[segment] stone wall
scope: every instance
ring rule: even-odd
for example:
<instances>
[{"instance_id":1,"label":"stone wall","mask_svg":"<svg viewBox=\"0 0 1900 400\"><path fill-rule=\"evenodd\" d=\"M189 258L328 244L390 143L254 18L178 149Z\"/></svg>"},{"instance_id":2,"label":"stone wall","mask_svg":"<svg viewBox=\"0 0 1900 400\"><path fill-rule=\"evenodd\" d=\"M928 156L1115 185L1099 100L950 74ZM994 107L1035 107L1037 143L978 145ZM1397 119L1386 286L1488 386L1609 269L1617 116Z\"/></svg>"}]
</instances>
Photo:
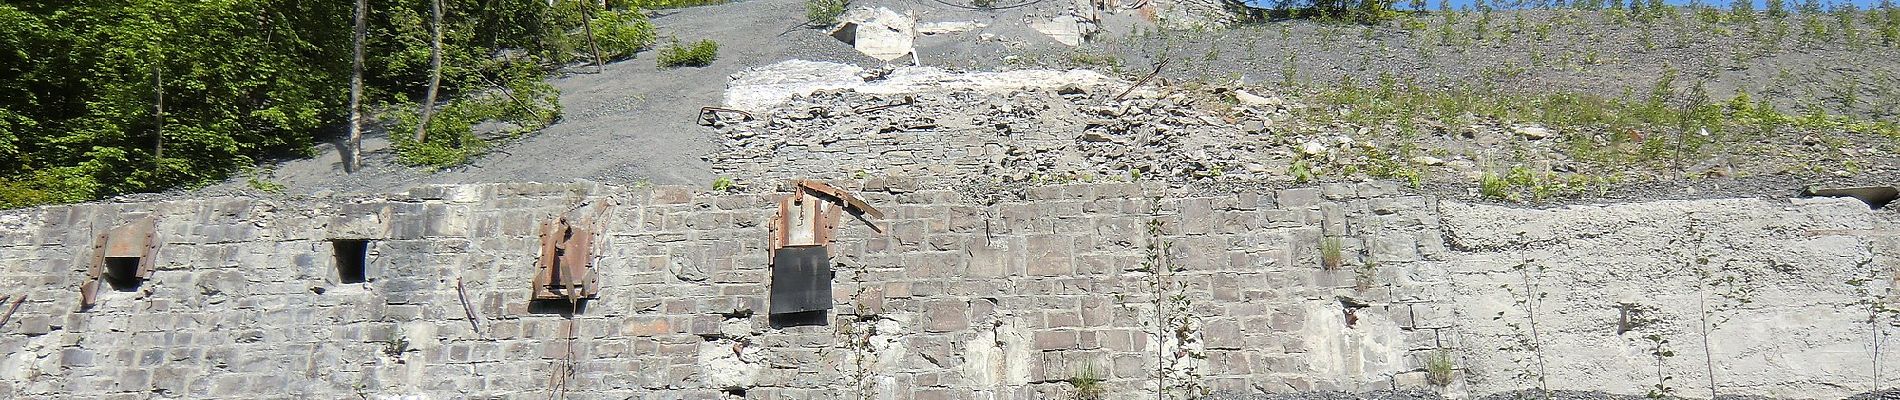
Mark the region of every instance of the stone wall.
<instances>
[{"instance_id":1,"label":"stone wall","mask_svg":"<svg viewBox=\"0 0 1900 400\"><path fill-rule=\"evenodd\" d=\"M1745 394L1785 397L1841 397L1887 387L1894 316L1883 311L1900 251L1894 213L1833 199L1672 201L1540 210L1471 204L1412 195L1386 184L1345 185L1200 196L1148 185L1105 183L1031 187L1020 200L978 205L953 192L863 181L845 183L887 214L877 232L859 222L846 226L833 246L835 308L824 325L780 327L768 317L767 223L774 193L712 194L679 187L625 188L586 184L513 184L423 187L402 195L315 199L215 198L145 203L100 203L0 212L0 294L28 298L0 329L0 396L15 398L540 398L563 393L579 398L951 399L1067 398L1078 375L1099 377L1110 398L1189 394L1421 388L1459 397L1538 387L1644 394L1658 381L1678 395ZM529 301L540 222L557 215L592 217L606 228L595 249L602 290L581 309ZM96 233L143 215L159 219L157 270L134 291L103 291L96 306L80 311L79 293ZM331 253L331 239L371 239L366 283L339 283ZM1440 356L1453 367L1440 387L1427 363ZM1327 242L1338 243L1341 267L1323 267Z\"/></svg>"}]
</instances>

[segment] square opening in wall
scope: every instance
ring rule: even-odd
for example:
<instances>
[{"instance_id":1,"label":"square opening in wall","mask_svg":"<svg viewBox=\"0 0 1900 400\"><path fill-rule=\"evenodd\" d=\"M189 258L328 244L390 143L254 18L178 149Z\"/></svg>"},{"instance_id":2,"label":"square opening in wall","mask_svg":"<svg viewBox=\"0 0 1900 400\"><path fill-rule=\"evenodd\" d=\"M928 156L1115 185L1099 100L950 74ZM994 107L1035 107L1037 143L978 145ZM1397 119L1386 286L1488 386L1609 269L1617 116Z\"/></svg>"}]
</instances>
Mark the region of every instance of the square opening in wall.
<instances>
[{"instance_id":1,"label":"square opening in wall","mask_svg":"<svg viewBox=\"0 0 1900 400\"><path fill-rule=\"evenodd\" d=\"M365 240L333 240L334 263L339 281L346 284L363 283L367 281L366 276L367 254L369 242Z\"/></svg>"},{"instance_id":2,"label":"square opening in wall","mask_svg":"<svg viewBox=\"0 0 1900 400\"><path fill-rule=\"evenodd\" d=\"M141 259L137 257L107 257L104 259L105 269L104 278L115 291L126 292L137 291L144 280L138 276L139 267Z\"/></svg>"}]
</instances>

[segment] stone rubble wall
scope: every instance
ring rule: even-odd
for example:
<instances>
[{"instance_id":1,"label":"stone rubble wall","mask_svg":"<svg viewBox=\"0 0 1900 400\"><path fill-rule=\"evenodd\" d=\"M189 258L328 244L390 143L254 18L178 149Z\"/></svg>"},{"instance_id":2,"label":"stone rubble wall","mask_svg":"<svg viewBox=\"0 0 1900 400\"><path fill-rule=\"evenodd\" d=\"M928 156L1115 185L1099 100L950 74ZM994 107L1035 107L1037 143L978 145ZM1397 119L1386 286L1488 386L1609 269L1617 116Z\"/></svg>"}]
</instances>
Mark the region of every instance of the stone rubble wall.
<instances>
[{"instance_id":1,"label":"stone rubble wall","mask_svg":"<svg viewBox=\"0 0 1900 400\"><path fill-rule=\"evenodd\" d=\"M1389 184L1349 184L1208 196L1188 195L1150 184L1107 183L1031 186L1021 199L979 205L954 192L872 180L840 182L886 213L879 233L853 222L832 245L834 307L825 326L775 327L768 315L767 227L776 193L708 193L680 187L626 188L589 184L505 184L423 187L395 196L305 199L213 198L144 203L95 203L0 212L0 294L29 297L0 329L0 397L62 399L211 398L540 398L563 393L579 398L705 399L722 398L1030 399L1071 397L1074 376L1099 376L1111 399L1191 394L1423 388L1461 397L1538 387L1644 395L1661 376L1675 394L1695 397L1715 385L1721 394L1835 398L1876 390L1876 366L1895 365L1889 293L1900 253L1894 213L1835 199L1669 201L1541 210L1472 204L1413 195ZM567 306L529 302L540 221L602 206L606 231L597 241L600 294L570 319ZM97 306L79 311L79 293L94 233L148 214L159 219L157 271L135 292L104 291ZM367 283L339 284L330 239L371 239ZM1432 384L1426 361L1441 353L1453 361L1449 386ZM1324 238L1339 238L1344 266L1322 268Z\"/></svg>"}]
</instances>

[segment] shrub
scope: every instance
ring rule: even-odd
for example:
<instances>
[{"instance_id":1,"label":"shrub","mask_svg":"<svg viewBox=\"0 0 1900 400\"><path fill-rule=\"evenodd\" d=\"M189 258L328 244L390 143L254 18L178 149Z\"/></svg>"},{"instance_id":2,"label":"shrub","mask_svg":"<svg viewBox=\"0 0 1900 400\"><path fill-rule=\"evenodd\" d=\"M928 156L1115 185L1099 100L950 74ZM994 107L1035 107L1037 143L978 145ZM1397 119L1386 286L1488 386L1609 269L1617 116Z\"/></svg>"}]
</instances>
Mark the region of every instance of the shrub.
<instances>
[{"instance_id":1,"label":"shrub","mask_svg":"<svg viewBox=\"0 0 1900 400\"><path fill-rule=\"evenodd\" d=\"M1505 178L1497 174L1489 172L1484 172L1480 178L1480 193L1483 197L1500 200L1513 200L1513 195L1510 191L1510 184Z\"/></svg>"},{"instance_id":2,"label":"shrub","mask_svg":"<svg viewBox=\"0 0 1900 400\"><path fill-rule=\"evenodd\" d=\"M389 130L393 139L398 161L406 165L441 169L461 164L471 157L486 151L490 146L487 140L474 132L475 125L489 121L504 122L511 126L498 134L503 138L517 136L542 128L558 119L561 112L557 91L544 81L524 78L538 75L531 65L518 64L499 70L507 87L494 86L494 90L461 97L438 107L431 119L425 141L417 143L412 136L419 121L414 104L386 105L384 119L393 121Z\"/></svg>"},{"instance_id":3,"label":"shrub","mask_svg":"<svg viewBox=\"0 0 1900 400\"><path fill-rule=\"evenodd\" d=\"M603 57L611 60L631 57L637 52L650 48L657 39L654 28L644 15L636 11L609 11L598 14L590 22L591 28L594 32Z\"/></svg>"},{"instance_id":4,"label":"shrub","mask_svg":"<svg viewBox=\"0 0 1900 400\"><path fill-rule=\"evenodd\" d=\"M730 191L736 188L736 183L731 178L722 176L715 179L712 183L712 190L719 192L725 192Z\"/></svg>"},{"instance_id":5,"label":"shrub","mask_svg":"<svg viewBox=\"0 0 1900 400\"><path fill-rule=\"evenodd\" d=\"M823 27L834 25L838 22L837 18L844 13L849 4L849 0L806 0L806 15L808 26Z\"/></svg>"},{"instance_id":6,"label":"shrub","mask_svg":"<svg viewBox=\"0 0 1900 400\"><path fill-rule=\"evenodd\" d=\"M661 67L670 68L684 66L704 67L710 64L717 57L718 45L714 40L701 40L684 47L675 39L668 47L661 50L658 62Z\"/></svg>"},{"instance_id":7,"label":"shrub","mask_svg":"<svg viewBox=\"0 0 1900 400\"><path fill-rule=\"evenodd\" d=\"M0 209L8 209L28 207L49 204L57 204L81 202L99 197L104 187L81 167L57 167L33 171L16 178L0 178Z\"/></svg>"}]
</instances>

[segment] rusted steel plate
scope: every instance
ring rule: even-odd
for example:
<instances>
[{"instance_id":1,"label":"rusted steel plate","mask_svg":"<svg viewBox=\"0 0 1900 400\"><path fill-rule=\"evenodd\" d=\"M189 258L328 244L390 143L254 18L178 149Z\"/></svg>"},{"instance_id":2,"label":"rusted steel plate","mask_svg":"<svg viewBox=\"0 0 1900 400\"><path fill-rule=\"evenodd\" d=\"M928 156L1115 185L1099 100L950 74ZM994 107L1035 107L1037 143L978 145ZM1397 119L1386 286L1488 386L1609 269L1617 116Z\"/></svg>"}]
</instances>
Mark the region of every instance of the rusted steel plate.
<instances>
[{"instance_id":1,"label":"rusted steel plate","mask_svg":"<svg viewBox=\"0 0 1900 400\"><path fill-rule=\"evenodd\" d=\"M827 249L822 246L797 246L778 249L772 252L772 278L770 292L770 314L781 314L832 309L831 282L832 278Z\"/></svg>"},{"instance_id":2,"label":"rusted steel plate","mask_svg":"<svg viewBox=\"0 0 1900 400\"><path fill-rule=\"evenodd\" d=\"M153 241L155 227L149 219L135 222L115 227L107 233L108 239L105 247L106 257L122 257L127 258L144 257Z\"/></svg>"},{"instance_id":3,"label":"rusted steel plate","mask_svg":"<svg viewBox=\"0 0 1900 400\"><path fill-rule=\"evenodd\" d=\"M537 261L537 269L533 284L533 300L554 300L565 299L572 300L596 298L598 290L597 277L593 272L592 243L593 234L584 227L572 224L564 216L543 223L540 236L541 252Z\"/></svg>"}]
</instances>

